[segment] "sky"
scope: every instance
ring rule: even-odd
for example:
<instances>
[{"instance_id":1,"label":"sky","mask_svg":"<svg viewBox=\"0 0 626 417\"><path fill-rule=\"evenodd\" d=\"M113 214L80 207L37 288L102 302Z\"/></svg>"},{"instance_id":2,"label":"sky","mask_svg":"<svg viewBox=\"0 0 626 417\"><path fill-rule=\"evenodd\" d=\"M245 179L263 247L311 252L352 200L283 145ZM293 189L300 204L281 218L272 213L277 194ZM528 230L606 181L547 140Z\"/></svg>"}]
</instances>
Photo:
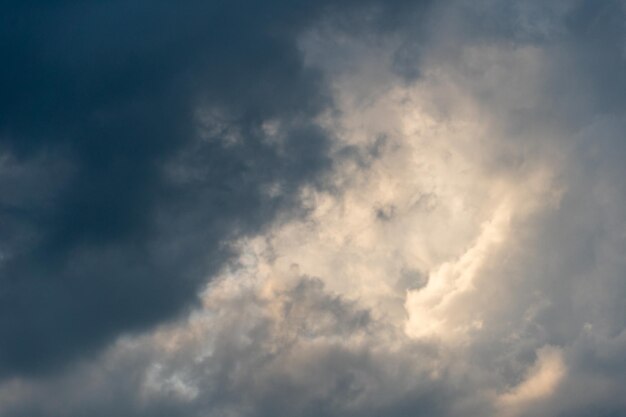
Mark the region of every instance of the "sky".
<instances>
[{"instance_id":1,"label":"sky","mask_svg":"<svg viewBox=\"0 0 626 417\"><path fill-rule=\"evenodd\" d=\"M622 0L317 0L203 0L5 0L0 7L0 257L0 415L8 417L422 417L616 417L626 415L626 39L626 3Z\"/></svg>"}]
</instances>

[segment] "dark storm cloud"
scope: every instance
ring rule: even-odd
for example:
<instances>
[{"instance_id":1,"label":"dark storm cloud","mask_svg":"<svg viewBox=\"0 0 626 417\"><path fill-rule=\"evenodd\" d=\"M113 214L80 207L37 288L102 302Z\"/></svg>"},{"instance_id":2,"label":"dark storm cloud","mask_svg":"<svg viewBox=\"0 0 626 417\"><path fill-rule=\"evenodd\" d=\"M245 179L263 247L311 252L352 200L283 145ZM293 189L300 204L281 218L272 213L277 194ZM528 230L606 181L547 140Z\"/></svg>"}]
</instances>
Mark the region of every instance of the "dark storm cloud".
<instances>
[{"instance_id":1,"label":"dark storm cloud","mask_svg":"<svg viewBox=\"0 0 626 417\"><path fill-rule=\"evenodd\" d=\"M464 398L469 392L466 386L448 386L442 381L434 382L424 375L415 379L416 358L421 362L431 361L437 354L416 348L387 350L383 343L384 334L366 310L328 291L318 279L300 276L292 287L278 294L275 305L252 290L243 290L234 297L219 300L219 316L208 315L187 328L183 325L174 331L193 337L173 351L165 352L158 342L148 337L129 349L111 350L97 359L97 366L80 365L72 372L15 387L16 406L2 409L6 416L101 416L118 415L144 417L221 415L230 414L258 417L301 415L327 417L341 416L370 417L382 415L413 415L418 416L449 415L453 397ZM372 336L371 344L359 344L360 338ZM469 403L464 410L470 414L475 408ZM209 331L198 332L198 326ZM27 405L21 398L31 399ZM187 383L192 388L180 388ZM177 386L176 379L184 383Z\"/></svg>"},{"instance_id":2,"label":"dark storm cloud","mask_svg":"<svg viewBox=\"0 0 626 417\"><path fill-rule=\"evenodd\" d=\"M258 2L228 1L199 2L141 1L17 1L4 3L0 20L0 149L3 153L0 206L0 375L36 372L52 368L98 347L121 332L140 329L177 314L192 301L199 286L229 255L223 244L227 238L259 229L274 217L278 209L292 205L295 189L307 182L313 182L328 164L329 137L311 120L330 104L320 73L303 66L295 37L321 16L352 19L351 3L288 1ZM262 125L269 120L279 125L280 147L268 139ZM386 8L381 21L391 20L392 8ZM231 133L240 138L231 144L225 137ZM278 192L264 192L273 185Z\"/></svg>"}]
</instances>

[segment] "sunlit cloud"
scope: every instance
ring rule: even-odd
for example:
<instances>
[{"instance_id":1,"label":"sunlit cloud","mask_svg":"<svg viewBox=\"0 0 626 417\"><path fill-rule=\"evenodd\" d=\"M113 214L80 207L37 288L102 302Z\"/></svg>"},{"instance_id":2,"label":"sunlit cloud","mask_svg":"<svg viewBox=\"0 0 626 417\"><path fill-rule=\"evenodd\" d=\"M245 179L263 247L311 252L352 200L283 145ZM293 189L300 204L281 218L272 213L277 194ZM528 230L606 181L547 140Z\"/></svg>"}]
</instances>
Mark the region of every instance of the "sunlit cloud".
<instances>
[{"instance_id":1,"label":"sunlit cloud","mask_svg":"<svg viewBox=\"0 0 626 417\"><path fill-rule=\"evenodd\" d=\"M102 7L106 22L120 24L128 45L86 27L87 41L113 53L113 65L94 52L78 50L71 33L58 33L35 52L42 64L77 80L70 94L50 83L28 92L33 108L28 115L12 110L0 118L0 182L2 218L0 244L1 300L0 343L0 414L13 417L101 415L209 417L313 416L552 417L624 414L626 340L623 277L626 270L626 198L623 137L626 103L618 92L626 85L622 2L528 2L520 5L498 0L436 2L370 1L361 4L324 2L302 8L271 2L245 10L229 5L156 6L152 14L116 5ZM97 11L60 6L57 12L42 8L42 20L91 18ZM55 112L48 96L58 94L69 106ZM110 98L90 80L112 84ZM8 32L19 39L21 32L12 26ZM127 53L141 51L136 62ZM154 28L171 27L171 35Z\"/></svg>"}]
</instances>

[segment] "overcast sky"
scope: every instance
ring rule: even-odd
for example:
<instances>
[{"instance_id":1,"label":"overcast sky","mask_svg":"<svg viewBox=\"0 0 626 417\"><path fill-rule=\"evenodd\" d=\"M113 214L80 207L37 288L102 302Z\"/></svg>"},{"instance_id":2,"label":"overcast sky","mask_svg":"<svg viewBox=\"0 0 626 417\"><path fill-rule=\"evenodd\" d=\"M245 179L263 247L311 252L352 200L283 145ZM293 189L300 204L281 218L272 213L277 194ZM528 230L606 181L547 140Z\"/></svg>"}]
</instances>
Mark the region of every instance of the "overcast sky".
<instances>
[{"instance_id":1,"label":"overcast sky","mask_svg":"<svg viewBox=\"0 0 626 417\"><path fill-rule=\"evenodd\" d=\"M188 0L6 0L0 7L0 416L7 417L616 417L626 415L626 3L622 0L317 0Z\"/></svg>"}]
</instances>

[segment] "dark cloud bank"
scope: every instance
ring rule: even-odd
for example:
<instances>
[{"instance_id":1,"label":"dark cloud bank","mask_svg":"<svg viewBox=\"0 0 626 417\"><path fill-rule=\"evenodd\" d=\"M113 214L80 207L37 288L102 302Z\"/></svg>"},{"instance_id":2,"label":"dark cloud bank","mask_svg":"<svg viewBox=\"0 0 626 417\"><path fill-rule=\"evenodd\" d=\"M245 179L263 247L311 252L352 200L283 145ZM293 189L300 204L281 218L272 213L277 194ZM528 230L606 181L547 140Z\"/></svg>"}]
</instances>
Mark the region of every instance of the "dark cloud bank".
<instances>
[{"instance_id":1,"label":"dark cloud bank","mask_svg":"<svg viewBox=\"0 0 626 417\"><path fill-rule=\"evenodd\" d=\"M372 5L344 2L140 1L18 1L3 3L0 21L0 149L2 153L0 249L0 375L43 372L102 345L121 332L144 328L179 312L193 301L199 287L229 255L223 244L230 237L258 230L274 218L279 210L292 206L295 191L304 183L314 183L328 163L329 136L311 120L331 104L321 74L303 66L295 37L322 16L353 19L355 4L363 14ZM269 121L279 126L280 146L270 143L261 127ZM263 190L273 185L279 188L270 195ZM386 10L381 22L393 15Z\"/></svg>"}]
</instances>

